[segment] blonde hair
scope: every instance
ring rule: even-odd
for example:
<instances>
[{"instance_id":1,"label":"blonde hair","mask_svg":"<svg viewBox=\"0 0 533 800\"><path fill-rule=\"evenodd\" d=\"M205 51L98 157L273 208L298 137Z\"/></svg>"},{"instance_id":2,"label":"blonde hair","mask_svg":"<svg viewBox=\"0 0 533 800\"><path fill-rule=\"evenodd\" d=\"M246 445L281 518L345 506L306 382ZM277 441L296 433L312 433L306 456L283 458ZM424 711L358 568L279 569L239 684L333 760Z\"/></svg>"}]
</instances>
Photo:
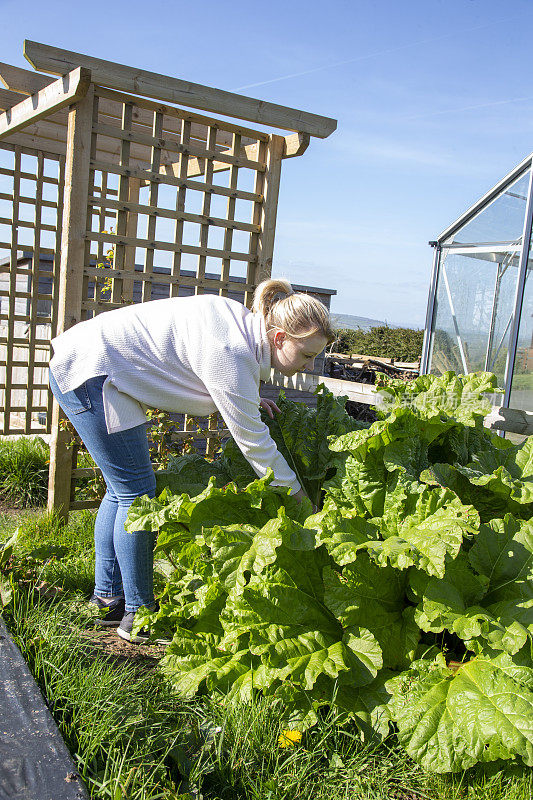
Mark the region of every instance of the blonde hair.
<instances>
[{"instance_id":1,"label":"blonde hair","mask_svg":"<svg viewBox=\"0 0 533 800\"><path fill-rule=\"evenodd\" d=\"M252 312L263 314L268 332L271 328L278 328L284 331L292 338L299 339L319 333L325 337L329 343L336 338L331 322L328 310L323 303L313 296L303 292L295 292L287 279L267 279L259 284L254 293Z\"/></svg>"}]
</instances>

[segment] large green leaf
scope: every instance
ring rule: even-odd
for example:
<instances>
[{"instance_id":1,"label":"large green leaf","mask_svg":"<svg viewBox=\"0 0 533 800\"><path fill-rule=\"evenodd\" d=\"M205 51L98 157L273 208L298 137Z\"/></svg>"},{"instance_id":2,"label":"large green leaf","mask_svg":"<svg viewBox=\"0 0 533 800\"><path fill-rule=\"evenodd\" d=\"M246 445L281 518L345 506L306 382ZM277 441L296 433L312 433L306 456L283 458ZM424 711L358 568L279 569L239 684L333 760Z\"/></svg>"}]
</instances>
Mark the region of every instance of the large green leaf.
<instances>
[{"instance_id":1,"label":"large green leaf","mask_svg":"<svg viewBox=\"0 0 533 800\"><path fill-rule=\"evenodd\" d=\"M155 471L156 483L156 491L158 496L165 487L177 494L185 493L192 497L196 496L206 488L210 478L214 477L218 486L222 486L234 479L230 474L225 463L221 459L209 460L203 458L199 453L171 457L166 469Z\"/></svg>"},{"instance_id":2,"label":"large green leaf","mask_svg":"<svg viewBox=\"0 0 533 800\"><path fill-rule=\"evenodd\" d=\"M177 628L186 628L192 631L214 634L220 638L224 633L220 621L220 615L226 603L227 592L224 586L215 578L203 576L191 570L176 568L169 578L163 592L159 598L158 609L151 611L143 607L136 615L136 623L140 627L146 627L154 637L172 638Z\"/></svg>"},{"instance_id":3,"label":"large green leaf","mask_svg":"<svg viewBox=\"0 0 533 800\"><path fill-rule=\"evenodd\" d=\"M200 494L192 498L187 493L176 495L166 487L158 497L150 498L146 495L135 499L129 509L125 525L125 529L129 534L141 530L148 531L156 531L162 529L166 522L179 523L189 527L192 512L205 498L209 498L213 492L224 492L215 488L214 478Z\"/></svg>"},{"instance_id":4,"label":"large green leaf","mask_svg":"<svg viewBox=\"0 0 533 800\"><path fill-rule=\"evenodd\" d=\"M392 418L375 422L370 428L341 436L330 444L331 449L344 455L344 459L339 459L336 474L326 484L328 495L339 505L355 509L358 514L378 518L394 508L400 517L405 516L404 501L409 493L418 494L418 477L428 467L430 444L440 435L454 425L453 421L419 419L407 409L401 409Z\"/></svg>"},{"instance_id":5,"label":"large green leaf","mask_svg":"<svg viewBox=\"0 0 533 800\"><path fill-rule=\"evenodd\" d=\"M465 505L473 505L479 513L482 522L489 522L495 518L503 517L507 513L511 513L515 516L527 518L531 517L532 507L520 504L501 494L494 493L489 487L476 485L470 482L465 475L458 471L458 467L447 463L436 462L421 473L420 480L429 485L446 487L454 491Z\"/></svg>"},{"instance_id":6,"label":"large green leaf","mask_svg":"<svg viewBox=\"0 0 533 800\"><path fill-rule=\"evenodd\" d=\"M335 397L321 386L315 393L317 397L316 409L308 408L304 403L296 403L286 400L284 393L280 393L278 404L281 409L281 414L276 414L269 425L271 433L276 442L299 477L308 495L314 504L319 504L322 485L335 458L328 447L328 437L339 436L347 431L359 428L360 425L347 415L344 409L346 397Z\"/></svg>"},{"instance_id":7,"label":"large green leaf","mask_svg":"<svg viewBox=\"0 0 533 800\"><path fill-rule=\"evenodd\" d=\"M508 440L500 437L490 430L484 427L471 427L455 423L437 437L430 451L430 459L431 463L442 462L460 464L465 465L470 462L473 456L483 450L490 448L501 450L512 449L514 445Z\"/></svg>"},{"instance_id":8,"label":"large green leaf","mask_svg":"<svg viewBox=\"0 0 533 800\"><path fill-rule=\"evenodd\" d=\"M283 542L293 550L311 550L315 548L315 532L303 527L286 516L283 508L280 508L277 517L268 521L261 529L246 525L216 526L204 532L204 537L212 555L214 567L219 579L228 590L235 588L239 593L246 584L250 575L259 573L276 559L276 550Z\"/></svg>"},{"instance_id":9,"label":"large green leaf","mask_svg":"<svg viewBox=\"0 0 533 800\"><path fill-rule=\"evenodd\" d=\"M403 669L412 661L420 635L420 631L413 618L413 609L407 607L405 592L406 575L390 567L380 567L373 563L365 553L359 553L355 561L344 568L341 574L330 568L324 569L325 603L345 628L352 626L359 626L368 628L378 641L383 653L383 662L386 667Z\"/></svg>"},{"instance_id":10,"label":"large green leaf","mask_svg":"<svg viewBox=\"0 0 533 800\"><path fill-rule=\"evenodd\" d=\"M428 467L434 458L435 452L440 452L439 441L457 427L453 420L443 420L438 416L431 419L417 417L407 409L399 409L391 418L388 424L388 436L393 440L386 444L384 450L384 461L389 471L399 470L407 480L418 480L421 472Z\"/></svg>"},{"instance_id":11,"label":"large green leaf","mask_svg":"<svg viewBox=\"0 0 533 800\"><path fill-rule=\"evenodd\" d=\"M489 579L489 594L498 591L504 586L514 581L533 578L533 522L517 520L509 514L503 519L495 519L491 523L481 526L475 542L469 553L469 559L471 564L477 572Z\"/></svg>"},{"instance_id":12,"label":"large green leaf","mask_svg":"<svg viewBox=\"0 0 533 800\"><path fill-rule=\"evenodd\" d=\"M433 772L456 772L469 768L479 761L484 762L521 757L527 765L533 765L533 694L530 689L533 671L517 667L505 653L493 659L480 656L463 665L455 672L441 663L415 662L411 669L389 682L387 687L394 697L389 706L398 727L398 738L409 754L423 767Z\"/></svg>"},{"instance_id":13,"label":"large green leaf","mask_svg":"<svg viewBox=\"0 0 533 800\"><path fill-rule=\"evenodd\" d=\"M258 661L246 649L235 653L224 653L217 649L214 637L208 635L196 634L184 629L178 629L160 664L165 675L172 681L173 689L179 696L186 698L194 696L204 682L207 689L219 688L227 691L232 687L235 681L251 670Z\"/></svg>"},{"instance_id":14,"label":"large green leaf","mask_svg":"<svg viewBox=\"0 0 533 800\"><path fill-rule=\"evenodd\" d=\"M327 497L331 498L337 505L354 511L361 516L378 517L382 515L386 494L387 479L389 475L383 461L382 453L371 452L363 462L349 454L344 460L337 461L337 470L334 476L326 482Z\"/></svg>"},{"instance_id":15,"label":"large green leaf","mask_svg":"<svg viewBox=\"0 0 533 800\"><path fill-rule=\"evenodd\" d=\"M335 686L331 701L341 712L345 712L349 718L354 718L361 731L362 737L365 742L379 742L388 736L390 727L391 717L388 705L392 696L386 687L388 682L396 675L390 669L383 668L372 682L362 687L355 688L350 686Z\"/></svg>"},{"instance_id":16,"label":"large green leaf","mask_svg":"<svg viewBox=\"0 0 533 800\"><path fill-rule=\"evenodd\" d=\"M533 580L515 581L502 587L498 591L491 594L492 602L487 605L487 610L498 622L504 632L498 649L504 649L515 655L529 640L529 652L533 652ZM533 661L530 656L529 663L533 668Z\"/></svg>"},{"instance_id":17,"label":"large green leaf","mask_svg":"<svg viewBox=\"0 0 533 800\"><path fill-rule=\"evenodd\" d=\"M484 372L473 373L463 376L449 371L440 376L423 375L413 381L407 382L382 376L378 388L383 404L382 411L392 416L399 410L407 408L420 417L427 419L437 416L446 416L468 426L480 425L483 417L491 411L490 401L483 395L497 391L497 379L492 373Z\"/></svg>"},{"instance_id":18,"label":"large green leaf","mask_svg":"<svg viewBox=\"0 0 533 800\"><path fill-rule=\"evenodd\" d=\"M223 463L231 477L231 480L241 488L245 487L257 477L253 469L242 453L234 440L230 438L223 446Z\"/></svg>"},{"instance_id":19,"label":"large green leaf","mask_svg":"<svg viewBox=\"0 0 533 800\"><path fill-rule=\"evenodd\" d=\"M312 689L319 675L325 675L333 679L339 678L355 686L367 683L382 665L381 651L375 639L367 629L355 627L344 633L340 640L334 641L317 630L301 635L291 643L290 652L298 648L298 655L287 655L289 648L274 646L268 650L270 664L282 666L283 677L289 677L292 681L306 689Z\"/></svg>"},{"instance_id":20,"label":"large green leaf","mask_svg":"<svg viewBox=\"0 0 533 800\"><path fill-rule=\"evenodd\" d=\"M181 523L177 522L167 522L162 525L156 543L154 550L154 554L159 554L163 553L168 555L176 551L181 552L186 544L192 541L192 537L188 527Z\"/></svg>"},{"instance_id":21,"label":"large green leaf","mask_svg":"<svg viewBox=\"0 0 533 800\"><path fill-rule=\"evenodd\" d=\"M528 437L523 443L503 450L492 446L488 446L474 454L471 462L464 466L458 466L457 469L474 485L487 487L490 491L521 504L533 504L533 437Z\"/></svg>"},{"instance_id":22,"label":"large green leaf","mask_svg":"<svg viewBox=\"0 0 533 800\"><path fill-rule=\"evenodd\" d=\"M239 491L233 483L221 489L213 487L209 495L195 506L190 517L190 528L192 533L201 533L204 528L208 529L217 525L224 526L242 523L260 527L270 519L257 505L252 503L252 497L245 491Z\"/></svg>"},{"instance_id":23,"label":"large green leaf","mask_svg":"<svg viewBox=\"0 0 533 800\"><path fill-rule=\"evenodd\" d=\"M525 643L527 638L533 643L533 522L514 519L510 514L502 520L493 520L490 524L482 525L474 545L469 553L470 564L489 582L487 592L481 604L494 622L487 638L494 649L504 649L514 655Z\"/></svg>"},{"instance_id":24,"label":"large green leaf","mask_svg":"<svg viewBox=\"0 0 533 800\"><path fill-rule=\"evenodd\" d=\"M258 528L248 525L241 524L222 527L216 526L204 532L204 539L211 552L215 569L219 578L227 590L237 586L241 589L247 582L246 572L260 572L266 565L275 561L275 549L281 542L281 536L276 537L257 536Z\"/></svg>"},{"instance_id":25,"label":"large green leaf","mask_svg":"<svg viewBox=\"0 0 533 800\"><path fill-rule=\"evenodd\" d=\"M241 523L261 527L278 514L279 509L284 508L287 514L303 521L313 509L308 500L298 503L288 492L288 488L270 485L274 475L271 470L264 478L258 479L247 485L245 489L239 490L235 484L231 483L220 489L213 485L196 499L191 511L189 525L192 534L200 534L203 530L218 526L227 526Z\"/></svg>"},{"instance_id":26,"label":"large green leaf","mask_svg":"<svg viewBox=\"0 0 533 800\"><path fill-rule=\"evenodd\" d=\"M223 626L233 637L249 631L253 652L262 652L270 645L279 645L280 650L294 647L294 655L298 654L298 645L293 645L292 640L311 631L320 631L332 637L332 642L342 638L342 627L324 604L323 568L331 562L324 548L311 551L291 551L282 546L277 549L276 563L258 575L253 575L242 591L231 591L222 618Z\"/></svg>"},{"instance_id":27,"label":"large green leaf","mask_svg":"<svg viewBox=\"0 0 533 800\"><path fill-rule=\"evenodd\" d=\"M304 731L317 723L317 712L320 707L328 704L329 690L329 681L328 683L328 692L320 693L317 689L318 682L311 690L306 690L287 680L285 680L275 687L275 694L276 700L280 706L280 720L284 729Z\"/></svg>"},{"instance_id":28,"label":"large green leaf","mask_svg":"<svg viewBox=\"0 0 533 800\"><path fill-rule=\"evenodd\" d=\"M504 650L514 655L524 646L528 637L528 627L533 621L528 599L517 593L518 583L508 584L512 591L500 604L486 604L486 594L489 583L488 577L475 575L469 564L465 552L453 561L448 563L442 579L430 578L422 572L410 572L410 583L413 593L420 601L416 609L415 620L423 631L435 633L447 630L463 639L470 650L483 651L485 644L494 650Z\"/></svg>"},{"instance_id":29,"label":"large green leaf","mask_svg":"<svg viewBox=\"0 0 533 800\"><path fill-rule=\"evenodd\" d=\"M368 542L361 545L379 563L384 565L388 563L399 569L415 566L431 575L443 577L446 560L455 558L460 550L464 535L475 533L480 522L477 513L471 506L463 506L453 492L445 488L433 489L426 488L417 498L414 512L405 518L398 528L396 518L393 522L397 533L386 538L382 541ZM384 517L382 535L387 535L387 521Z\"/></svg>"},{"instance_id":30,"label":"large green leaf","mask_svg":"<svg viewBox=\"0 0 533 800\"><path fill-rule=\"evenodd\" d=\"M318 535L318 542L324 544L335 562L341 566L356 560L359 546L366 541L375 539L379 534L377 526L362 517L352 514L348 511L342 511L330 505L320 512L308 518L305 523L308 528L315 529Z\"/></svg>"},{"instance_id":31,"label":"large green leaf","mask_svg":"<svg viewBox=\"0 0 533 800\"><path fill-rule=\"evenodd\" d=\"M331 562L324 548L311 551L298 551L282 546L277 549L276 563L258 575L253 576L240 593L231 591L221 619L229 640L246 632L250 632L250 650L266 659L268 664L283 671L285 676L310 689L320 674L331 677L342 677L343 681L355 685L364 685L372 680L382 663L381 649L370 632L353 626L344 628L327 607L324 601L323 569Z\"/></svg>"}]
</instances>

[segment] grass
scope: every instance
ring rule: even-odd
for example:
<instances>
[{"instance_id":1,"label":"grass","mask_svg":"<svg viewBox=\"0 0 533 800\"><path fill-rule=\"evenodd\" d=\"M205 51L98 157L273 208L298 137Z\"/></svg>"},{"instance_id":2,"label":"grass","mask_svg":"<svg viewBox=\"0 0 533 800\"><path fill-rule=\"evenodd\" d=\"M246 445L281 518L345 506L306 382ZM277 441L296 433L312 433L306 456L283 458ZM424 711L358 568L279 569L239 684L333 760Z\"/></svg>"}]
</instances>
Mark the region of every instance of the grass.
<instances>
[{"instance_id":1,"label":"grass","mask_svg":"<svg viewBox=\"0 0 533 800\"><path fill-rule=\"evenodd\" d=\"M92 536L95 513L88 511L71 513L68 525L62 527L55 516L28 509L0 515L2 541L17 529L16 562L20 580L11 602L5 609L5 619L49 705L93 800L189 800L202 797L208 800L529 800L533 794L531 769L509 774L499 764L448 777L424 774L397 745L394 736L380 746L362 745L354 727L338 727L334 719L326 716L293 747L279 748L280 713L273 700L258 697L249 706L215 695L188 701L176 699L158 669L138 660L128 661L97 649L85 632L88 619L85 600L92 588L93 572ZM31 587L43 580L63 589L54 599L45 599ZM25 570L32 580L24 581Z\"/></svg>"},{"instance_id":2,"label":"grass","mask_svg":"<svg viewBox=\"0 0 533 800\"><path fill-rule=\"evenodd\" d=\"M15 641L22 651L73 756L79 773L88 787L92 797L119 800L126 797L141 800L176 796L176 784L172 770L167 764L169 754L182 736L184 707L173 701L166 686L157 674L143 673L137 666L121 663L119 668L102 655L94 652L94 647L78 635L77 628L86 626L88 617L75 611L75 607L60 607L36 597L30 592L17 592L6 619Z\"/></svg>"},{"instance_id":3,"label":"grass","mask_svg":"<svg viewBox=\"0 0 533 800\"><path fill-rule=\"evenodd\" d=\"M40 437L30 438L22 437L14 440L0 439L0 497L6 501L19 507L41 506L46 502L48 482L49 447Z\"/></svg>"},{"instance_id":4,"label":"grass","mask_svg":"<svg viewBox=\"0 0 533 800\"><path fill-rule=\"evenodd\" d=\"M49 445L41 438L37 436L28 437L22 436L16 439L0 438L0 501L16 508L42 507L46 502L48 491L49 453ZM91 500L103 494L103 481L95 472L94 476L85 477L77 480L75 494L77 500ZM80 450L77 456L77 466L95 468L94 462L87 452Z\"/></svg>"},{"instance_id":5,"label":"grass","mask_svg":"<svg viewBox=\"0 0 533 800\"><path fill-rule=\"evenodd\" d=\"M0 540L5 540L18 531L16 552L21 561L25 561L27 569L32 568L32 576L71 593L86 596L91 594L94 583L94 512L88 510L70 513L68 525L63 525L59 517L39 509L25 509L12 512L0 512Z\"/></svg>"}]
</instances>

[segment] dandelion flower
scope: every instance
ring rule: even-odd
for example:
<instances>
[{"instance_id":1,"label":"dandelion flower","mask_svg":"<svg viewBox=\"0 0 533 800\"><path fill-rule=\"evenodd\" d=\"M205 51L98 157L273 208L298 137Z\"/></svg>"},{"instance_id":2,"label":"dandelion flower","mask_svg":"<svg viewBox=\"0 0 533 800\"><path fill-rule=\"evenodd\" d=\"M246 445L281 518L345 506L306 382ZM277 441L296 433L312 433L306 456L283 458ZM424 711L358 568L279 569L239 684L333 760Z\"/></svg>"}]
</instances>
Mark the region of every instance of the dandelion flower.
<instances>
[{"instance_id":1,"label":"dandelion flower","mask_svg":"<svg viewBox=\"0 0 533 800\"><path fill-rule=\"evenodd\" d=\"M291 747L297 744L301 741L302 735L301 731L297 730L284 730L279 737L278 742L280 747Z\"/></svg>"}]
</instances>

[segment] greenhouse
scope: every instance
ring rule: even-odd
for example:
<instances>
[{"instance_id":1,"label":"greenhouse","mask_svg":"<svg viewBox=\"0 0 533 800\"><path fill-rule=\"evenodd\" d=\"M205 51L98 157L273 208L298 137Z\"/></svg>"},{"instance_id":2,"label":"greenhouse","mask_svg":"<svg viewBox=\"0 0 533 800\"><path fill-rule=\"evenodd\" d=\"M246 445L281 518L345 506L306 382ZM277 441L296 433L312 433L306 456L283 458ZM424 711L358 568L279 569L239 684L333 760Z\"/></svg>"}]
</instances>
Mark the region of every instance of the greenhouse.
<instances>
[{"instance_id":1,"label":"greenhouse","mask_svg":"<svg viewBox=\"0 0 533 800\"><path fill-rule=\"evenodd\" d=\"M502 407L532 412L533 408L533 284L531 276L532 177L532 154L523 161L430 244L434 247L434 262L428 304L421 371L439 375L448 370L463 374L485 369L494 372L504 393L496 398Z\"/></svg>"}]
</instances>

